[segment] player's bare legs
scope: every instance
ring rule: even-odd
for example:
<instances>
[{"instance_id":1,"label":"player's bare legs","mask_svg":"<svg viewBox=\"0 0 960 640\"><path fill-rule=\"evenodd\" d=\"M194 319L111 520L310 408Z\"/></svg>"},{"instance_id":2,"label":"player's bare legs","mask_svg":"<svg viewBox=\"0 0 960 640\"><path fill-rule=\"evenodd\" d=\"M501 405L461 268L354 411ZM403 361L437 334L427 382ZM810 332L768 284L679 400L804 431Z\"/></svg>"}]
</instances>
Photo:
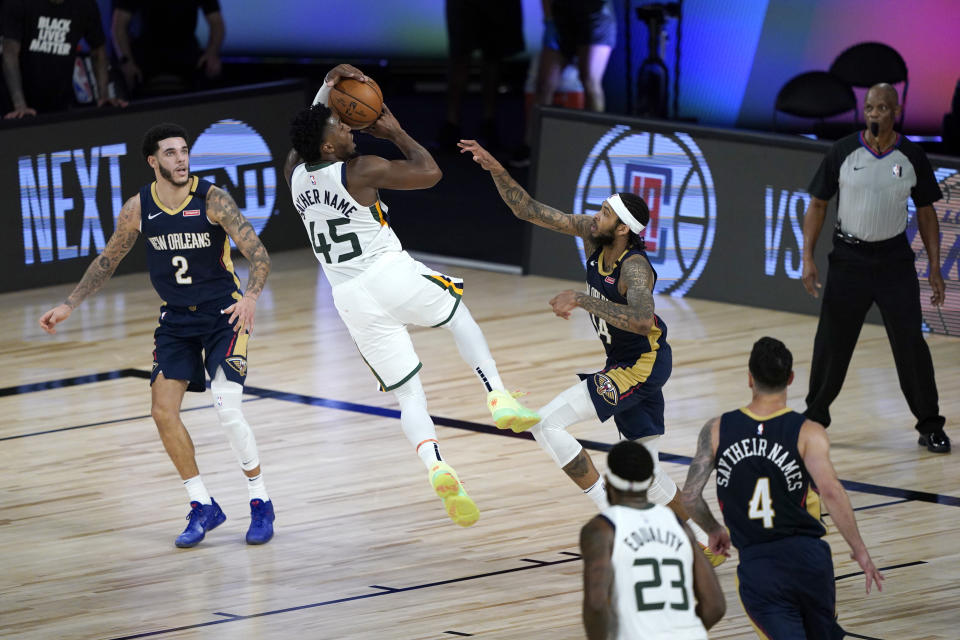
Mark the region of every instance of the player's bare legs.
<instances>
[{"instance_id":1,"label":"player's bare legs","mask_svg":"<svg viewBox=\"0 0 960 640\"><path fill-rule=\"evenodd\" d=\"M562 469L579 487L585 491L596 484L600 479L599 474L586 450L582 449L573 460L562 468Z\"/></svg>"},{"instance_id":2,"label":"player's bare legs","mask_svg":"<svg viewBox=\"0 0 960 640\"><path fill-rule=\"evenodd\" d=\"M613 48L608 45L599 45L595 44L578 48L577 64L580 79L584 88L586 109L593 111L601 112L605 110L605 98L602 83L603 75Z\"/></svg>"},{"instance_id":3,"label":"player's bare legs","mask_svg":"<svg viewBox=\"0 0 960 640\"><path fill-rule=\"evenodd\" d=\"M184 481L199 475L199 471L195 459L195 451L193 443L180 417L180 409L188 384L186 380L169 380L160 373L151 387L152 404L151 414L155 422L162 442L171 460Z\"/></svg>"}]
</instances>

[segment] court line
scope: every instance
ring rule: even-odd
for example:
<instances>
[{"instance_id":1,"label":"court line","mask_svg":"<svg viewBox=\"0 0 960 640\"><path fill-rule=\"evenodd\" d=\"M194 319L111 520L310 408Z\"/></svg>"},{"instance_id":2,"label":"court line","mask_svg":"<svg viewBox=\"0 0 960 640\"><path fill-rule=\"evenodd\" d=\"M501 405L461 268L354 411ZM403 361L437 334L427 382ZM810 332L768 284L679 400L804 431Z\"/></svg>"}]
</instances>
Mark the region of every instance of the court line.
<instances>
[{"instance_id":1,"label":"court line","mask_svg":"<svg viewBox=\"0 0 960 640\"><path fill-rule=\"evenodd\" d=\"M883 571L888 571L896 569L920 565L928 563L925 561L914 561L912 562L884 567L879 567L878 570ZM835 581L837 581L851 577L859 576L864 574L863 570L835 577Z\"/></svg>"},{"instance_id":2,"label":"court line","mask_svg":"<svg viewBox=\"0 0 960 640\"><path fill-rule=\"evenodd\" d=\"M581 560L578 556L554 561L536 561L538 564L532 564L479 574L398 588L376 587L370 588L389 589L331 600L256 613L245 616L216 611L213 615L228 616L222 619L113 638L110 640L131 640L161 635L233 622L327 606L331 605L435 587L513 573L523 571L564 564ZM457 633L444 631L444 633Z\"/></svg>"},{"instance_id":3,"label":"court line","mask_svg":"<svg viewBox=\"0 0 960 640\"><path fill-rule=\"evenodd\" d=\"M313 406L399 419L401 413L397 410L307 395L273 390L259 387L245 386L243 391L249 395ZM129 368L114 371L4 388L0 389L0 397L92 383L106 380L130 377L145 379L150 379L151 372ZM841 484L848 490L906 500L960 507L960 497L924 492L841 479ZM533 440L533 436L528 432L516 433L487 425L437 416L431 416L435 424L470 431L506 437ZM689 465L693 459L688 456L659 452L659 460L667 462ZM607 452L614 444L588 440L578 439L579 443L586 449ZM4 440L39 435L46 432L22 434L0 439ZM81 427L67 427L59 430L68 430Z\"/></svg>"}]
</instances>

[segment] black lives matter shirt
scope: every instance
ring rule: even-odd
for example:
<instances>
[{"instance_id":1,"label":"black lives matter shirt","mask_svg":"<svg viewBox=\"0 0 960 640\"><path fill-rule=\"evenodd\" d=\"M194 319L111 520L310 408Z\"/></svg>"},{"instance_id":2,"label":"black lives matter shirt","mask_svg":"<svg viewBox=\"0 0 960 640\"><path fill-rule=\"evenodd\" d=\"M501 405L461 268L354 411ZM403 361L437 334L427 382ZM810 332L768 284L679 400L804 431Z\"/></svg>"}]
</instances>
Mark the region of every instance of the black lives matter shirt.
<instances>
[{"instance_id":1,"label":"black lives matter shirt","mask_svg":"<svg viewBox=\"0 0 960 640\"><path fill-rule=\"evenodd\" d=\"M96 0L66 0L58 4L47 0L3 0L3 36L6 41L15 40L20 42L20 66L22 82L27 105L41 112L65 108L73 102L73 71L77 46L83 38L92 50L106 43Z\"/></svg>"}]
</instances>

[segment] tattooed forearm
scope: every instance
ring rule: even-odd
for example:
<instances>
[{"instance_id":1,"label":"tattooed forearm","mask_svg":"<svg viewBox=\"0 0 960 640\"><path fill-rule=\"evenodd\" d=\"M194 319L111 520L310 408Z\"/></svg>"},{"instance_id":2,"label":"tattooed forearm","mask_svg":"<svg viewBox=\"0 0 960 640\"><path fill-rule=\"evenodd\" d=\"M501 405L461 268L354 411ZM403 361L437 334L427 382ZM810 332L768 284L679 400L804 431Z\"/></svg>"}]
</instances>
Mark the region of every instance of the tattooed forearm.
<instances>
[{"instance_id":1,"label":"tattooed forearm","mask_svg":"<svg viewBox=\"0 0 960 640\"><path fill-rule=\"evenodd\" d=\"M566 214L533 199L506 171L502 170L491 174L501 196L504 201L518 218L549 229L572 235L589 236L592 218L588 216Z\"/></svg>"},{"instance_id":2,"label":"tattooed forearm","mask_svg":"<svg viewBox=\"0 0 960 640\"><path fill-rule=\"evenodd\" d=\"M86 297L98 291L113 274L122 259L134 245L138 237L139 196L135 196L126 202L119 215L116 228L103 251L89 266L81 280L63 303L72 309L77 307Z\"/></svg>"},{"instance_id":3,"label":"tattooed forearm","mask_svg":"<svg viewBox=\"0 0 960 640\"><path fill-rule=\"evenodd\" d=\"M576 297L577 305L592 315L602 319L608 324L627 331L644 335L649 332L649 327L644 331L641 326L642 319L637 310L625 305L598 298L593 297L585 293L577 292Z\"/></svg>"},{"instance_id":4,"label":"tattooed forearm","mask_svg":"<svg viewBox=\"0 0 960 640\"><path fill-rule=\"evenodd\" d=\"M711 419L703 427L699 435L697 451L689 468L687 478L682 490L681 497L683 505L696 523L709 533L722 527L714 517L702 495L703 490L713 471L712 425L715 419Z\"/></svg>"},{"instance_id":5,"label":"tattooed forearm","mask_svg":"<svg viewBox=\"0 0 960 640\"><path fill-rule=\"evenodd\" d=\"M577 305L596 317L601 318L611 325L629 332L647 336L654 324L654 303L650 288L651 272L649 266L642 257L636 256L628 259L621 267L620 280L621 286L625 287L626 305L580 293L575 294Z\"/></svg>"},{"instance_id":6,"label":"tattooed forearm","mask_svg":"<svg viewBox=\"0 0 960 640\"><path fill-rule=\"evenodd\" d=\"M240 251L249 262L250 269L245 295L257 298L262 290L271 267L271 261L267 252L251 224L243 215L232 198L226 191L214 187L207 193L208 216L219 223L233 240Z\"/></svg>"}]
</instances>

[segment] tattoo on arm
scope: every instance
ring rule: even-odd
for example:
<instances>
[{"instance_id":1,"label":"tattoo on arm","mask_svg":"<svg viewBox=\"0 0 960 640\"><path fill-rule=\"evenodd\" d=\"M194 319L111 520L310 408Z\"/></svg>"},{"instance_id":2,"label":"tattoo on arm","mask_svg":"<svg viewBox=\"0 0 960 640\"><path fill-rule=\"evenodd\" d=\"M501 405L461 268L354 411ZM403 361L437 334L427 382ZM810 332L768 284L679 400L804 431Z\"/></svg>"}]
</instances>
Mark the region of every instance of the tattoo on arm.
<instances>
[{"instance_id":1,"label":"tattoo on arm","mask_svg":"<svg viewBox=\"0 0 960 640\"><path fill-rule=\"evenodd\" d=\"M76 308L86 297L98 291L113 274L122 259L134 245L139 235L139 194L127 200L119 214L116 227L102 253L90 264L81 280L63 303L72 309Z\"/></svg>"},{"instance_id":2,"label":"tattoo on arm","mask_svg":"<svg viewBox=\"0 0 960 640\"><path fill-rule=\"evenodd\" d=\"M578 293L576 299L578 306L595 316L601 318L611 325L624 330L646 336L653 324L654 312L654 302L651 291L652 272L643 257L637 256L628 259L622 266L620 277L626 284L627 305L625 305L593 297L584 293Z\"/></svg>"},{"instance_id":3,"label":"tattoo on arm","mask_svg":"<svg viewBox=\"0 0 960 640\"><path fill-rule=\"evenodd\" d=\"M491 174L501 196L504 201L518 218L546 228L563 233L583 237L585 241L589 240L591 216L567 214L534 200L506 171ZM590 242L588 254L593 252L594 247Z\"/></svg>"},{"instance_id":4,"label":"tattoo on arm","mask_svg":"<svg viewBox=\"0 0 960 640\"><path fill-rule=\"evenodd\" d=\"M242 214L231 196L225 191L213 186L209 191L207 197L208 216L220 224L249 262L249 276L245 294L254 298L259 297L271 268L271 261L266 250L249 221Z\"/></svg>"},{"instance_id":5,"label":"tattoo on arm","mask_svg":"<svg viewBox=\"0 0 960 640\"><path fill-rule=\"evenodd\" d=\"M683 503L691 517L708 533L721 527L719 522L715 519L702 495L702 492L714 469L712 442L712 425L716 419L710 419L702 428L698 438L697 451L690 465L687 477L683 487L682 494Z\"/></svg>"}]
</instances>

